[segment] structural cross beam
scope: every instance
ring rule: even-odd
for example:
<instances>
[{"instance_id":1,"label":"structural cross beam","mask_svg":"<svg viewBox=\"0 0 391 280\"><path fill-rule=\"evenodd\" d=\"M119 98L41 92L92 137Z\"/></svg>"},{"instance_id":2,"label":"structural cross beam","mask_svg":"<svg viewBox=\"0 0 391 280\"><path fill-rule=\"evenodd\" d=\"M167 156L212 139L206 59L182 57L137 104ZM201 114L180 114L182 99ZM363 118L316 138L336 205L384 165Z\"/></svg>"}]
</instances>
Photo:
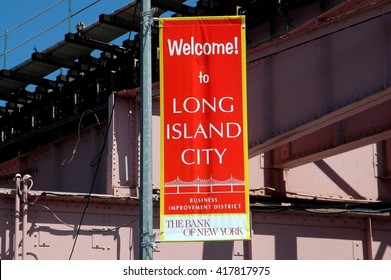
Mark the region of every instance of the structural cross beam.
<instances>
[{"instance_id":1,"label":"structural cross beam","mask_svg":"<svg viewBox=\"0 0 391 280\"><path fill-rule=\"evenodd\" d=\"M6 70L4 69L0 71L0 78L2 78L16 81L21 82L27 84L31 84L43 86L47 88L53 88L56 86L55 82L32 74L27 74L19 72L16 72L12 70Z\"/></svg>"},{"instance_id":2,"label":"structural cross beam","mask_svg":"<svg viewBox=\"0 0 391 280\"><path fill-rule=\"evenodd\" d=\"M116 45L91 38L83 36L79 36L78 34L69 33L65 35L65 41L71 43L77 44L91 49L91 51L94 50L99 50L107 52L115 53L120 54L125 54L131 51L126 48Z\"/></svg>"},{"instance_id":3,"label":"structural cross beam","mask_svg":"<svg viewBox=\"0 0 391 280\"><path fill-rule=\"evenodd\" d=\"M132 20L126 19L122 17L114 15L106 14L101 14L99 17L99 22L114 26L122 29L127 31L131 31L138 32L140 29L140 24L136 23Z\"/></svg>"},{"instance_id":4,"label":"structural cross beam","mask_svg":"<svg viewBox=\"0 0 391 280\"><path fill-rule=\"evenodd\" d=\"M99 60L90 56L83 57L76 61L70 58L64 57L56 56L51 53L33 52L31 58L34 62L35 61L55 66L60 67L71 69L75 69L77 70L81 69L85 70L88 69L90 70L99 66Z\"/></svg>"}]
</instances>

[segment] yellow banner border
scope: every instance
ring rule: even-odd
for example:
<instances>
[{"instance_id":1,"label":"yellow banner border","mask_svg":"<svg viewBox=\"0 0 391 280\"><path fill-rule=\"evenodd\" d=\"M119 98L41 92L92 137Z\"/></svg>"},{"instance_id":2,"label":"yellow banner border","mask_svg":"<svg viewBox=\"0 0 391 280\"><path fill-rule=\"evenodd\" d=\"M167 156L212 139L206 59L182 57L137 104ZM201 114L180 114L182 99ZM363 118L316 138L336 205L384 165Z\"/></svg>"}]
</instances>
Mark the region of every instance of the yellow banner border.
<instances>
[{"instance_id":1,"label":"yellow banner border","mask_svg":"<svg viewBox=\"0 0 391 280\"><path fill-rule=\"evenodd\" d=\"M245 238L240 240L251 240L251 234L250 210L249 187L248 160L248 129L247 106L247 82L246 59L246 33L245 16L204 16L200 17L189 17L167 18L159 18L159 65L160 69L159 73L160 85L160 161L160 229L161 233L160 238L160 242L165 242L164 237L164 222L165 218L164 209L165 204L164 201L164 172L165 168L164 163L164 74L163 67L164 61L163 57L164 50L163 45L163 37L164 21L172 21L209 20L220 20L241 19L242 23L241 33L241 37L242 85L242 102L243 106L242 110L243 114L243 130L244 170L245 196L246 212L242 215L246 215L246 234ZM222 241L237 240L239 239L216 239L212 240L198 240L200 241ZM182 216L186 217L191 216L200 216L196 214L191 214L187 215L168 215L171 216ZM230 215L230 213L225 214L206 214L202 216L219 215ZM186 240L171 240L167 242L182 242ZM197 240L192 240L192 242L196 242Z\"/></svg>"}]
</instances>

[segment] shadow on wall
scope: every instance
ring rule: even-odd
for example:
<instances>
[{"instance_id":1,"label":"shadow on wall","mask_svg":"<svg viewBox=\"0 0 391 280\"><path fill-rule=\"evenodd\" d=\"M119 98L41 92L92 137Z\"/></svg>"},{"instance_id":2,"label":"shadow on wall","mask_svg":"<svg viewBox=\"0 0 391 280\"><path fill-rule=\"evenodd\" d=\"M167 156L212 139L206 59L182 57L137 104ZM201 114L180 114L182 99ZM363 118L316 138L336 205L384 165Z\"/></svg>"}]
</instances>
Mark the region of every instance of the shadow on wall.
<instances>
[{"instance_id":1,"label":"shadow on wall","mask_svg":"<svg viewBox=\"0 0 391 280\"><path fill-rule=\"evenodd\" d=\"M350 217L343 217L332 215L313 215L307 214L299 215L295 215L280 213L255 213L253 216L253 259L292 260L344 260L367 259L367 240L365 226L365 221L362 219L353 219Z\"/></svg>"},{"instance_id":2,"label":"shadow on wall","mask_svg":"<svg viewBox=\"0 0 391 280\"><path fill-rule=\"evenodd\" d=\"M348 195L351 196L356 199L367 199L361 195L350 185L333 169L323 160L320 160L315 162L314 163L324 174L328 176L328 178L334 182L338 187Z\"/></svg>"}]
</instances>

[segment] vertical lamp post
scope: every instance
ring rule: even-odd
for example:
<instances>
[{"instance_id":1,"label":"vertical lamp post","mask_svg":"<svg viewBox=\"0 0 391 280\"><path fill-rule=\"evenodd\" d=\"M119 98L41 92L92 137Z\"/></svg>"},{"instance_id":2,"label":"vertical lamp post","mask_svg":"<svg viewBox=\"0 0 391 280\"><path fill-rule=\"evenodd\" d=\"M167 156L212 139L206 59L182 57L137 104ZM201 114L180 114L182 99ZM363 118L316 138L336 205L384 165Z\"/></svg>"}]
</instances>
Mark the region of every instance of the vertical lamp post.
<instances>
[{"instance_id":1,"label":"vertical lamp post","mask_svg":"<svg viewBox=\"0 0 391 280\"><path fill-rule=\"evenodd\" d=\"M140 31L141 65L140 69L141 87L141 158L141 181L140 204L140 259L145 260L153 260L153 255L152 246L154 242L153 237L153 220L152 191L152 97L151 44L151 32L152 16L150 0L142 0L141 5L141 24Z\"/></svg>"}]
</instances>

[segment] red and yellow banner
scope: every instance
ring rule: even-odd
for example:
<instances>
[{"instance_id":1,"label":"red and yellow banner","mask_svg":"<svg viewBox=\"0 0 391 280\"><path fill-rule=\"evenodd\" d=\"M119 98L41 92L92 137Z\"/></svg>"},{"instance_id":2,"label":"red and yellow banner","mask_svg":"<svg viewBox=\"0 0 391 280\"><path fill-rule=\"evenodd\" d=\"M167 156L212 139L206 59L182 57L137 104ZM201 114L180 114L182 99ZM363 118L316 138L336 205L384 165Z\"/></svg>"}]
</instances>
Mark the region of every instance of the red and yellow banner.
<instances>
[{"instance_id":1,"label":"red and yellow banner","mask_svg":"<svg viewBox=\"0 0 391 280\"><path fill-rule=\"evenodd\" d=\"M219 17L168 18L159 20L160 36L161 145L161 241L241 240L250 238L248 180L247 134L245 19L241 16Z\"/></svg>"}]
</instances>

